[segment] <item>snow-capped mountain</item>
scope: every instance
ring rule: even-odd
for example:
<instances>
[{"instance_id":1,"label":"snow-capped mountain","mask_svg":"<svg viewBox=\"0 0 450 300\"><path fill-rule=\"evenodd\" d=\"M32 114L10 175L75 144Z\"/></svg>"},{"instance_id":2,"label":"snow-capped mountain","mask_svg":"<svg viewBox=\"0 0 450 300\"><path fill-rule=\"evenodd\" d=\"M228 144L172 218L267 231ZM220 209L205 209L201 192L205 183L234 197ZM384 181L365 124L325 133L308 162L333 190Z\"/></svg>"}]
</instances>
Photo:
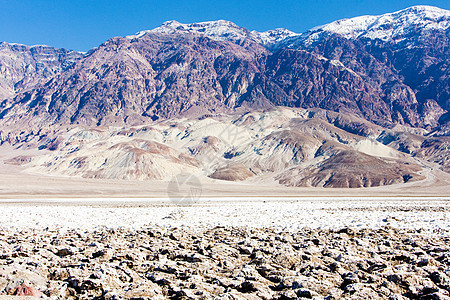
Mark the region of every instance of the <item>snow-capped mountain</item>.
<instances>
[{"instance_id":1,"label":"snow-capped mountain","mask_svg":"<svg viewBox=\"0 0 450 300\"><path fill-rule=\"evenodd\" d=\"M415 6L392 13L389 13L377 16L363 16L335 21L331 23L313 28L299 36L281 42L284 45L278 45L278 47L292 46L301 41L305 44L310 44L320 39L324 34L335 33L340 35L348 39L360 39L364 38L373 40L377 39L386 42L388 41L399 42L407 38L410 33L420 31L423 33L433 30L447 30L450 26L450 11L430 6Z\"/></svg>"},{"instance_id":2,"label":"snow-capped mountain","mask_svg":"<svg viewBox=\"0 0 450 300\"><path fill-rule=\"evenodd\" d=\"M140 31L134 35L127 36L128 39L139 38L149 33L164 33L168 34L179 33L193 33L205 35L215 40L224 41L229 41L235 43L239 43L247 39L254 41L263 45L267 45L274 44L288 37L299 35L286 29L280 28L264 32L250 31L248 29L238 26L232 22L223 20L217 20L219 21L201 22L197 23L185 24L175 21L170 21L164 22L161 26L151 30Z\"/></svg>"},{"instance_id":3,"label":"snow-capped mountain","mask_svg":"<svg viewBox=\"0 0 450 300\"><path fill-rule=\"evenodd\" d=\"M309 108L318 107L329 110L350 112L382 126L394 126L398 124L430 129L437 128L448 119L450 108L449 70L448 65L450 33L448 29L449 11L425 6L418 6L382 16L369 16L339 21L319 27L299 35L285 29L277 29L261 33L243 28L231 22L223 20L188 24L170 21L155 29L140 32L133 36L112 38L79 59L71 68L56 72L32 89L13 89L22 78L18 76L8 81L8 101L0 105L0 119L2 123L14 124L28 116L40 116L40 125L49 122L111 125L109 124L138 124L185 115L196 115L232 112L236 109L266 108L274 105ZM397 44L383 41L387 37L399 36L408 31L408 42ZM12 65L4 70L4 74L20 73L21 65ZM0 66L8 66L8 52ZM315 41L311 46L305 45L305 41ZM23 82L33 77L33 71ZM409 42L417 46L409 49ZM430 34L423 35L429 29Z\"/></svg>"},{"instance_id":4,"label":"snow-capped mountain","mask_svg":"<svg viewBox=\"0 0 450 300\"><path fill-rule=\"evenodd\" d=\"M179 33L189 33L202 34L219 41L228 41L239 44L245 40L250 40L272 49L295 48L299 43L310 44L320 39L323 35L336 33L348 39L367 39L398 42L408 38L410 34L420 31L424 34L433 30L447 30L450 26L450 11L430 6L421 5L412 7L392 13L375 16L371 15L363 16L347 19L338 20L328 24L315 27L302 34L296 33L284 28L280 28L263 32L251 31L232 22L223 20L185 24L175 21L167 21L155 29L142 31L126 37L130 39L139 38L149 33L164 33L168 34Z\"/></svg>"}]
</instances>

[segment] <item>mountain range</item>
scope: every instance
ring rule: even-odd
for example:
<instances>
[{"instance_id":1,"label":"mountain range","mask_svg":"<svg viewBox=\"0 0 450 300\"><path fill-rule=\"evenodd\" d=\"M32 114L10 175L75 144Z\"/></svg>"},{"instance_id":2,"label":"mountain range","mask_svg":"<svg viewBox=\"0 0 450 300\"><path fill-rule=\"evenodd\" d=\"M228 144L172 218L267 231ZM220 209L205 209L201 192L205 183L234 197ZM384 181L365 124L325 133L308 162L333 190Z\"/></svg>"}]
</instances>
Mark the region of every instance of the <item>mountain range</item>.
<instances>
[{"instance_id":1,"label":"mountain range","mask_svg":"<svg viewBox=\"0 0 450 300\"><path fill-rule=\"evenodd\" d=\"M0 46L0 140L17 146L51 150L42 157L13 159L10 163L20 164L45 172L87 177L134 179L165 179L186 168L209 178L232 180L254 180L269 177L282 185L300 186L351 187L375 186L423 179L423 162L435 164L444 171L449 172L450 126L450 11L428 6L415 6L400 11L379 16L365 16L333 22L298 34L282 28L259 33L248 30L228 21L217 21L188 24L170 21L153 30L145 30L129 36L112 38L86 53L43 46L27 46L2 42ZM244 144L229 143L212 131L203 129L205 119L227 126L237 126L247 139ZM104 142L84 138L87 131ZM145 133L143 139L125 131ZM204 158L213 151L218 158Z\"/></svg>"}]
</instances>

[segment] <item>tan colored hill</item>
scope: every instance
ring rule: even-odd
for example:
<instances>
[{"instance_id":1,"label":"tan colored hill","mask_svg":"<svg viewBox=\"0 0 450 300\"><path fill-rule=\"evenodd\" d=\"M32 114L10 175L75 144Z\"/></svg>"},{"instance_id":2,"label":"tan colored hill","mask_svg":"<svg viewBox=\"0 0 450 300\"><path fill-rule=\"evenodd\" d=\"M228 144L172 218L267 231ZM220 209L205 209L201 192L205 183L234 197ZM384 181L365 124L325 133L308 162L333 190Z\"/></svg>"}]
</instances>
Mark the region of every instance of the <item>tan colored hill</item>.
<instances>
[{"instance_id":1,"label":"tan colored hill","mask_svg":"<svg viewBox=\"0 0 450 300\"><path fill-rule=\"evenodd\" d=\"M173 119L143 126L123 127L100 127L92 128L70 127L55 128L39 135L28 136L26 141L17 141L13 143L17 149L39 149L33 155L10 158L7 163L24 167L30 172L35 173L86 178L132 180L170 180L180 174L192 174L202 180L213 179L228 181L238 181L259 184L274 182L281 185L344 188L381 186L423 180L421 162L404 152L379 142L386 138L386 132L379 133L379 127L355 116L338 114L326 121L323 117L331 113L326 111L280 108L233 115L219 115L212 117ZM444 171L448 166L448 150L441 146L447 142L443 139L433 138L441 144L432 151L427 143L419 147L413 152L442 164ZM365 137L348 131L359 131L362 123L365 131L374 133ZM352 119L342 129L332 124L341 125L336 119ZM348 124L354 124L354 130Z\"/></svg>"}]
</instances>

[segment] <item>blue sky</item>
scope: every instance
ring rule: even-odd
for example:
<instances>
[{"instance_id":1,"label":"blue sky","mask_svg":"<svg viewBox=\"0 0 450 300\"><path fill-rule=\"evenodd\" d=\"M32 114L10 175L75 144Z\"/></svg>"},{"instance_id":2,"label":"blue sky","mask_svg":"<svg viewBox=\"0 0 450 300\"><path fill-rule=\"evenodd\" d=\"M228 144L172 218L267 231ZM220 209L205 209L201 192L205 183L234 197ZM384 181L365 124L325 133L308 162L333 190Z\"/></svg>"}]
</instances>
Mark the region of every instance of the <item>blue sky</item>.
<instances>
[{"instance_id":1,"label":"blue sky","mask_svg":"<svg viewBox=\"0 0 450 300\"><path fill-rule=\"evenodd\" d=\"M0 0L0 41L20 43L29 45L44 44L82 51L86 51L102 43L112 37L133 34L138 31L158 27L163 21L172 20L187 23L223 19L232 21L240 26L253 30L262 31L282 27L298 32L339 19L370 14L379 14L391 12L415 5L431 5L450 10L450 1L446 0L425 1L383 0L372 1L366 0L321 0L254 1L244 0L201 0L197 1L167 0L154 1L122 0L78 0L74 1L64 0Z\"/></svg>"}]
</instances>

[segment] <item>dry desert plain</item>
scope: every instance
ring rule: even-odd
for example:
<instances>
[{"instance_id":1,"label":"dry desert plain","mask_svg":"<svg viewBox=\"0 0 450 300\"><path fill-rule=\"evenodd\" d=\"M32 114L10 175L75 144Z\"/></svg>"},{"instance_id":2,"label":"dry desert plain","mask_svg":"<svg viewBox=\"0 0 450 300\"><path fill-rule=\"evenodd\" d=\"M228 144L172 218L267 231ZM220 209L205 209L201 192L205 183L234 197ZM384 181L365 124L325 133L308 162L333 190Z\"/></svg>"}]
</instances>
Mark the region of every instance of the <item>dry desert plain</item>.
<instances>
[{"instance_id":1,"label":"dry desert plain","mask_svg":"<svg viewBox=\"0 0 450 300\"><path fill-rule=\"evenodd\" d=\"M18 153L3 145L0 166L0 294L0 299L32 299L38 297L57 299L296 299L300 298L331 299L448 299L450 284L450 219L449 174L430 168L422 170L425 180L389 186L353 189L309 188L290 188L271 183L232 183L210 179L182 185L174 193L171 181L136 181L92 179L34 174L21 167L2 163Z\"/></svg>"}]
</instances>

